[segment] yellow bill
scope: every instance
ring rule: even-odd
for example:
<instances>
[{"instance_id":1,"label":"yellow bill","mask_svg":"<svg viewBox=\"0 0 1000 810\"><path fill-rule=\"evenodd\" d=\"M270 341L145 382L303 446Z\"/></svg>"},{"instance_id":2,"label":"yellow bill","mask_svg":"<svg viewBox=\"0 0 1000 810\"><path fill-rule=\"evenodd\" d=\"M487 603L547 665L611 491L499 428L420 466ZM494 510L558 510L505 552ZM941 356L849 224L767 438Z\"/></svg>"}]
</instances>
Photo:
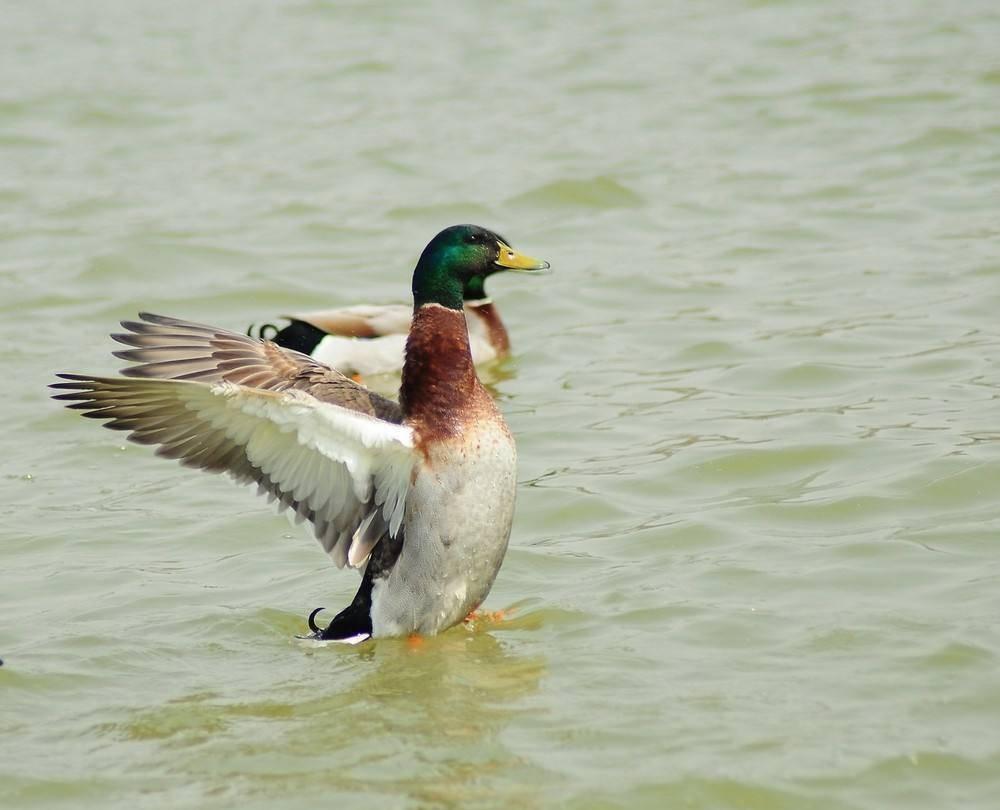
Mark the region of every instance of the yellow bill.
<instances>
[{"instance_id":1,"label":"yellow bill","mask_svg":"<svg viewBox=\"0 0 1000 810\"><path fill-rule=\"evenodd\" d=\"M499 256L494 262L499 266L511 270L527 272L542 272L551 268L548 262L528 256L519 252L502 242L498 241Z\"/></svg>"}]
</instances>

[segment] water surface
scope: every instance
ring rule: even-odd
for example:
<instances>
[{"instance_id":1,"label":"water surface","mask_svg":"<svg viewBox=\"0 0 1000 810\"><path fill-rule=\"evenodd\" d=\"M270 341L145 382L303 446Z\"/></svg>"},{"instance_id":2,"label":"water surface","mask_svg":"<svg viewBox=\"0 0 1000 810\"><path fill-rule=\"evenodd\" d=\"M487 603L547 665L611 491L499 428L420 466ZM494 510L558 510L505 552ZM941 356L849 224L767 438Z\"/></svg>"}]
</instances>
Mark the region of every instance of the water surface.
<instances>
[{"instance_id":1,"label":"water surface","mask_svg":"<svg viewBox=\"0 0 1000 810\"><path fill-rule=\"evenodd\" d=\"M1000 418L1000 218L1000 15L994 3L727 3L581 3L560 11L548 4L288 2L5 4L0 101L0 309L6 329L0 556L0 801L5 807L196 808L389 807L994 808L1000 787ZM45 399L55 370L114 371L107 332L142 308L241 329L291 309L405 298L415 257L438 228L465 220L491 226L556 268L549 278L497 277L490 286L511 331L516 356L488 374L520 447L519 505L510 553L486 607L515 609L511 620L492 630L456 629L415 650L391 640L349 649L305 649L293 641L311 607L345 605L358 583L330 566L314 542L246 490L169 464Z\"/></svg>"}]
</instances>

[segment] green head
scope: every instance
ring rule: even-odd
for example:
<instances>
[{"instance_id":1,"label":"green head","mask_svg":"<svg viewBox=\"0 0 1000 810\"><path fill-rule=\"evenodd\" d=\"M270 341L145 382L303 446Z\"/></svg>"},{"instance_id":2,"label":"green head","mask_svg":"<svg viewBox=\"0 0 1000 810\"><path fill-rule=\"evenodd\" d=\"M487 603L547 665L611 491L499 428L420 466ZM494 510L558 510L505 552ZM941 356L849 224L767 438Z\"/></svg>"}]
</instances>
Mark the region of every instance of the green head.
<instances>
[{"instance_id":1,"label":"green head","mask_svg":"<svg viewBox=\"0 0 1000 810\"><path fill-rule=\"evenodd\" d=\"M486 277L500 271L542 272L550 268L548 263L523 255L512 249L506 241L496 233L475 225L456 225L445 229L435 236L423 251L414 272L412 285L415 307L427 303L434 303L461 311L464 300L474 300L485 297L484 282Z\"/></svg>"}]
</instances>

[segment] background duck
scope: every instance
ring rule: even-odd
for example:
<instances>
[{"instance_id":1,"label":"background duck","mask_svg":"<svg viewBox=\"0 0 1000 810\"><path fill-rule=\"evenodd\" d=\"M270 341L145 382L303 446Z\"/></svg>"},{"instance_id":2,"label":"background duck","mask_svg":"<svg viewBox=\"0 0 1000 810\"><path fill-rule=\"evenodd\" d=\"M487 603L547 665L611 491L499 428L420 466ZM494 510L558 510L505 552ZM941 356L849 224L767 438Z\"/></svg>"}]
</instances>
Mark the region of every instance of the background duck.
<instances>
[{"instance_id":1,"label":"background duck","mask_svg":"<svg viewBox=\"0 0 1000 810\"><path fill-rule=\"evenodd\" d=\"M345 374L362 377L399 372L403 365L403 356L414 308L408 304L361 305L284 315L291 323L280 330L272 324L264 324L257 331L257 337L270 340L281 346L299 351ZM508 356L510 351L509 335L497 307L485 290L485 281L489 275L509 269L495 265L467 279L463 285L463 299L473 363L478 366ZM499 242L506 244L505 240L498 236Z\"/></svg>"},{"instance_id":2,"label":"background duck","mask_svg":"<svg viewBox=\"0 0 1000 810\"><path fill-rule=\"evenodd\" d=\"M133 348L114 354L133 363L118 379L65 373L56 398L115 429L129 431L131 441L158 446L157 454L209 472L225 472L241 483L256 483L260 491L312 524L317 538L339 567L349 566L362 571L362 583L353 601L322 630L308 620L319 640L359 641L371 637L437 633L461 621L486 598L505 555L513 518L516 478L516 446L503 417L475 374L463 308L462 286L471 276L488 274L493 267L538 272L549 264L518 253L496 234L478 226L462 225L443 230L424 249L413 275L414 316L407 341L399 403L381 397L309 357L253 337L167 317L143 314L113 338Z\"/></svg>"}]
</instances>

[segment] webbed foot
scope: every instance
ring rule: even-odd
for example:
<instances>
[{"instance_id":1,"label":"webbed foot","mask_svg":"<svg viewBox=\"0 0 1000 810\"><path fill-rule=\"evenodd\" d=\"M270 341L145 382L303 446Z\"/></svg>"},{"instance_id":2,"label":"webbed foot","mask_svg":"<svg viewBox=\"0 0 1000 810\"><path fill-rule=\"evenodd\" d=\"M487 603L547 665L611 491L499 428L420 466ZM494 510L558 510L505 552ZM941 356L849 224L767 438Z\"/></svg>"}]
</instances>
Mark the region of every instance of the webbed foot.
<instances>
[{"instance_id":1,"label":"webbed foot","mask_svg":"<svg viewBox=\"0 0 1000 810\"><path fill-rule=\"evenodd\" d=\"M505 610L485 611L474 608L463 621L467 625L473 627L479 626L486 627L496 625L501 623L514 613L514 609Z\"/></svg>"}]
</instances>

